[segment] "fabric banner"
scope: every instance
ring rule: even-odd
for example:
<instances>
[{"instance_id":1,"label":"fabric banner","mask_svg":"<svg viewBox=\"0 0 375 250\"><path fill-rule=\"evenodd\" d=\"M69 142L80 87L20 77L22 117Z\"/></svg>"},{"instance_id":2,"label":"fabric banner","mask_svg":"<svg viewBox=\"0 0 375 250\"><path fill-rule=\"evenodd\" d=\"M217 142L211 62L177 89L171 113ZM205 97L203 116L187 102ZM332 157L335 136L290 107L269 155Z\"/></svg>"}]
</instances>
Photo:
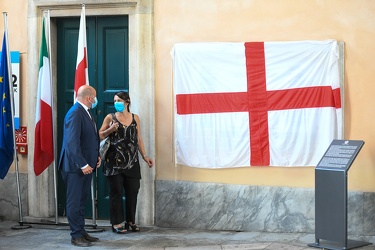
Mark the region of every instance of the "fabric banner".
<instances>
[{"instance_id":1,"label":"fabric banner","mask_svg":"<svg viewBox=\"0 0 375 250\"><path fill-rule=\"evenodd\" d=\"M322 41L219 43L186 43L176 44L172 50L174 78L174 88L176 109L175 120L175 147L176 163L192 167L211 168L223 168L253 166L316 166L333 139L341 139L342 131L342 122L339 74L339 52L337 42L333 40Z\"/></svg>"},{"instance_id":2,"label":"fabric banner","mask_svg":"<svg viewBox=\"0 0 375 250\"><path fill-rule=\"evenodd\" d=\"M40 50L40 64L38 82L38 88L36 104L36 113L35 117L36 121L35 128L34 163L34 171L36 176L40 175L52 162L54 158L53 133L52 100L51 82L52 83L50 71L50 64L45 31L45 18L43 18L41 47Z\"/></svg>"},{"instance_id":3,"label":"fabric banner","mask_svg":"<svg viewBox=\"0 0 375 250\"><path fill-rule=\"evenodd\" d=\"M3 39L2 50L0 65L0 82L1 100L0 107L1 111L0 120L0 179L4 179L7 174L12 163L14 159L14 153L13 120L11 106L11 96L9 82L8 62L9 54L6 43L6 36L7 32L5 30Z\"/></svg>"},{"instance_id":4,"label":"fabric banner","mask_svg":"<svg viewBox=\"0 0 375 250\"><path fill-rule=\"evenodd\" d=\"M79 31L78 44L77 56L76 67L75 79L74 88L74 96L73 98L75 103L75 101L77 92L79 88L83 85L89 85L88 69L87 50L86 26L85 8L86 7L82 6L80 21Z\"/></svg>"}]
</instances>

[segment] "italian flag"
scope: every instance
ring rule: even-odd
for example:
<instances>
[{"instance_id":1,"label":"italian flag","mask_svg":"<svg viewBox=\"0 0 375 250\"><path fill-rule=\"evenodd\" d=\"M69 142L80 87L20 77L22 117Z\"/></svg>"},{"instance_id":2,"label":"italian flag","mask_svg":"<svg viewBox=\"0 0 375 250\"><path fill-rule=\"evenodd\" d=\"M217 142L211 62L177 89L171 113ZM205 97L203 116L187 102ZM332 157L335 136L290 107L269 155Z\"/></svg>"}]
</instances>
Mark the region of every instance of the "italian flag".
<instances>
[{"instance_id":1,"label":"italian flag","mask_svg":"<svg viewBox=\"0 0 375 250\"><path fill-rule=\"evenodd\" d=\"M35 140L34 151L34 171L36 176L40 175L52 162L54 159L53 132L52 111L51 81L49 57L48 53L45 30L45 18L43 18L43 25L41 46L40 55L40 64L38 82L38 88L36 106Z\"/></svg>"}]
</instances>

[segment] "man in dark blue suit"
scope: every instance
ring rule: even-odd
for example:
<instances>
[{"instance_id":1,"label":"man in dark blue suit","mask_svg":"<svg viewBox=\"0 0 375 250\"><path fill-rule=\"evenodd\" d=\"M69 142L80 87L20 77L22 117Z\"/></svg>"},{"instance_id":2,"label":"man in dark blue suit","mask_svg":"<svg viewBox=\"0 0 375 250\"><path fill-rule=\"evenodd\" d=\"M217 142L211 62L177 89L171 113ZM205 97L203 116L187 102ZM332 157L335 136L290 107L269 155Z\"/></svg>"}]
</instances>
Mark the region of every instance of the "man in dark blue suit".
<instances>
[{"instance_id":1,"label":"man in dark blue suit","mask_svg":"<svg viewBox=\"0 0 375 250\"><path fill-rule=\"evenodd\" d=\"M66 207L67 217L71 230L71 244L78 246L91 246L93 241L98 241L98 238L90 236L84 229L85 224L84 211L87 199L89 197L93 171L100 166L101 162L99 155L99 143L100 141L96 125L91 116L90 109L95 107L97 103L96 90L92 87L88 85L83 85L78 89L77 96L77 102L70 108L65 117L64 122L64 131L62 148L60 156L59 167L63 179L66 185Z\"/></svg>"}]
</instances>

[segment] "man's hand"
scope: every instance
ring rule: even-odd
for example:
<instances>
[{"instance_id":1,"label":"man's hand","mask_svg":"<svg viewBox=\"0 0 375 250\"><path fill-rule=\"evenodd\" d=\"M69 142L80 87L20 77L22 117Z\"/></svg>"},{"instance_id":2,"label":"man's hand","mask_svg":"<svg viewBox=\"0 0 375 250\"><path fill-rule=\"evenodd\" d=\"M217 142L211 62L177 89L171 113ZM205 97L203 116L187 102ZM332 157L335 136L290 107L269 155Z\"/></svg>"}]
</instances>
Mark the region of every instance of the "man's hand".
<instances>
[{"instance_id":1,"label":"man's hand","mask_svg":"<svg viewBox=\"0 0 375 250\"><path fill-rule=\"evenodd\" d=\"M85 167L87 168L82 169L83 174L86 175L91 174L93 172L93 168L92 168L89 166Z\"/></svg>"}]
</instances>

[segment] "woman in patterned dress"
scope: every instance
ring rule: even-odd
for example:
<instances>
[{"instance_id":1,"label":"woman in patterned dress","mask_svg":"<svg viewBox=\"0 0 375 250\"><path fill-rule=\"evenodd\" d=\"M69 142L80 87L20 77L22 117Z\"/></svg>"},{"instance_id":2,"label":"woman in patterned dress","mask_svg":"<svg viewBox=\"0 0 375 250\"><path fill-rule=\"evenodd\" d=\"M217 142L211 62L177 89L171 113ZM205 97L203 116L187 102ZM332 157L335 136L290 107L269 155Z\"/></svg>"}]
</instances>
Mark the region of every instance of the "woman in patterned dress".
<instances>
[{"instance_id":1,"label":"woman in patterned dress","mask_svg":"<svg viewBox=\"0 0 375 250\"><path fill-rule=\"evenodd\" d=\"M103 172L107 179L110 189L110 220L113 232L123 234L131 230L139 233L140 229L135 222L135 218L138 192L140 187L141 174L138 154L138 150L143 160L147 163L150 168L154 165L153 160L147 156L141 134L140 120L139 116L130 112L130 100L129 93L124 91L119 91L114 96L114 105L117 112L113 114L108 114L105 118L99 132L101 140L109 136L110 144L109 148L105 156L104 163ZM122 199L123 191L125 192L126 218L124 218L123 204Z\"/></svg>"}]
</instances>

